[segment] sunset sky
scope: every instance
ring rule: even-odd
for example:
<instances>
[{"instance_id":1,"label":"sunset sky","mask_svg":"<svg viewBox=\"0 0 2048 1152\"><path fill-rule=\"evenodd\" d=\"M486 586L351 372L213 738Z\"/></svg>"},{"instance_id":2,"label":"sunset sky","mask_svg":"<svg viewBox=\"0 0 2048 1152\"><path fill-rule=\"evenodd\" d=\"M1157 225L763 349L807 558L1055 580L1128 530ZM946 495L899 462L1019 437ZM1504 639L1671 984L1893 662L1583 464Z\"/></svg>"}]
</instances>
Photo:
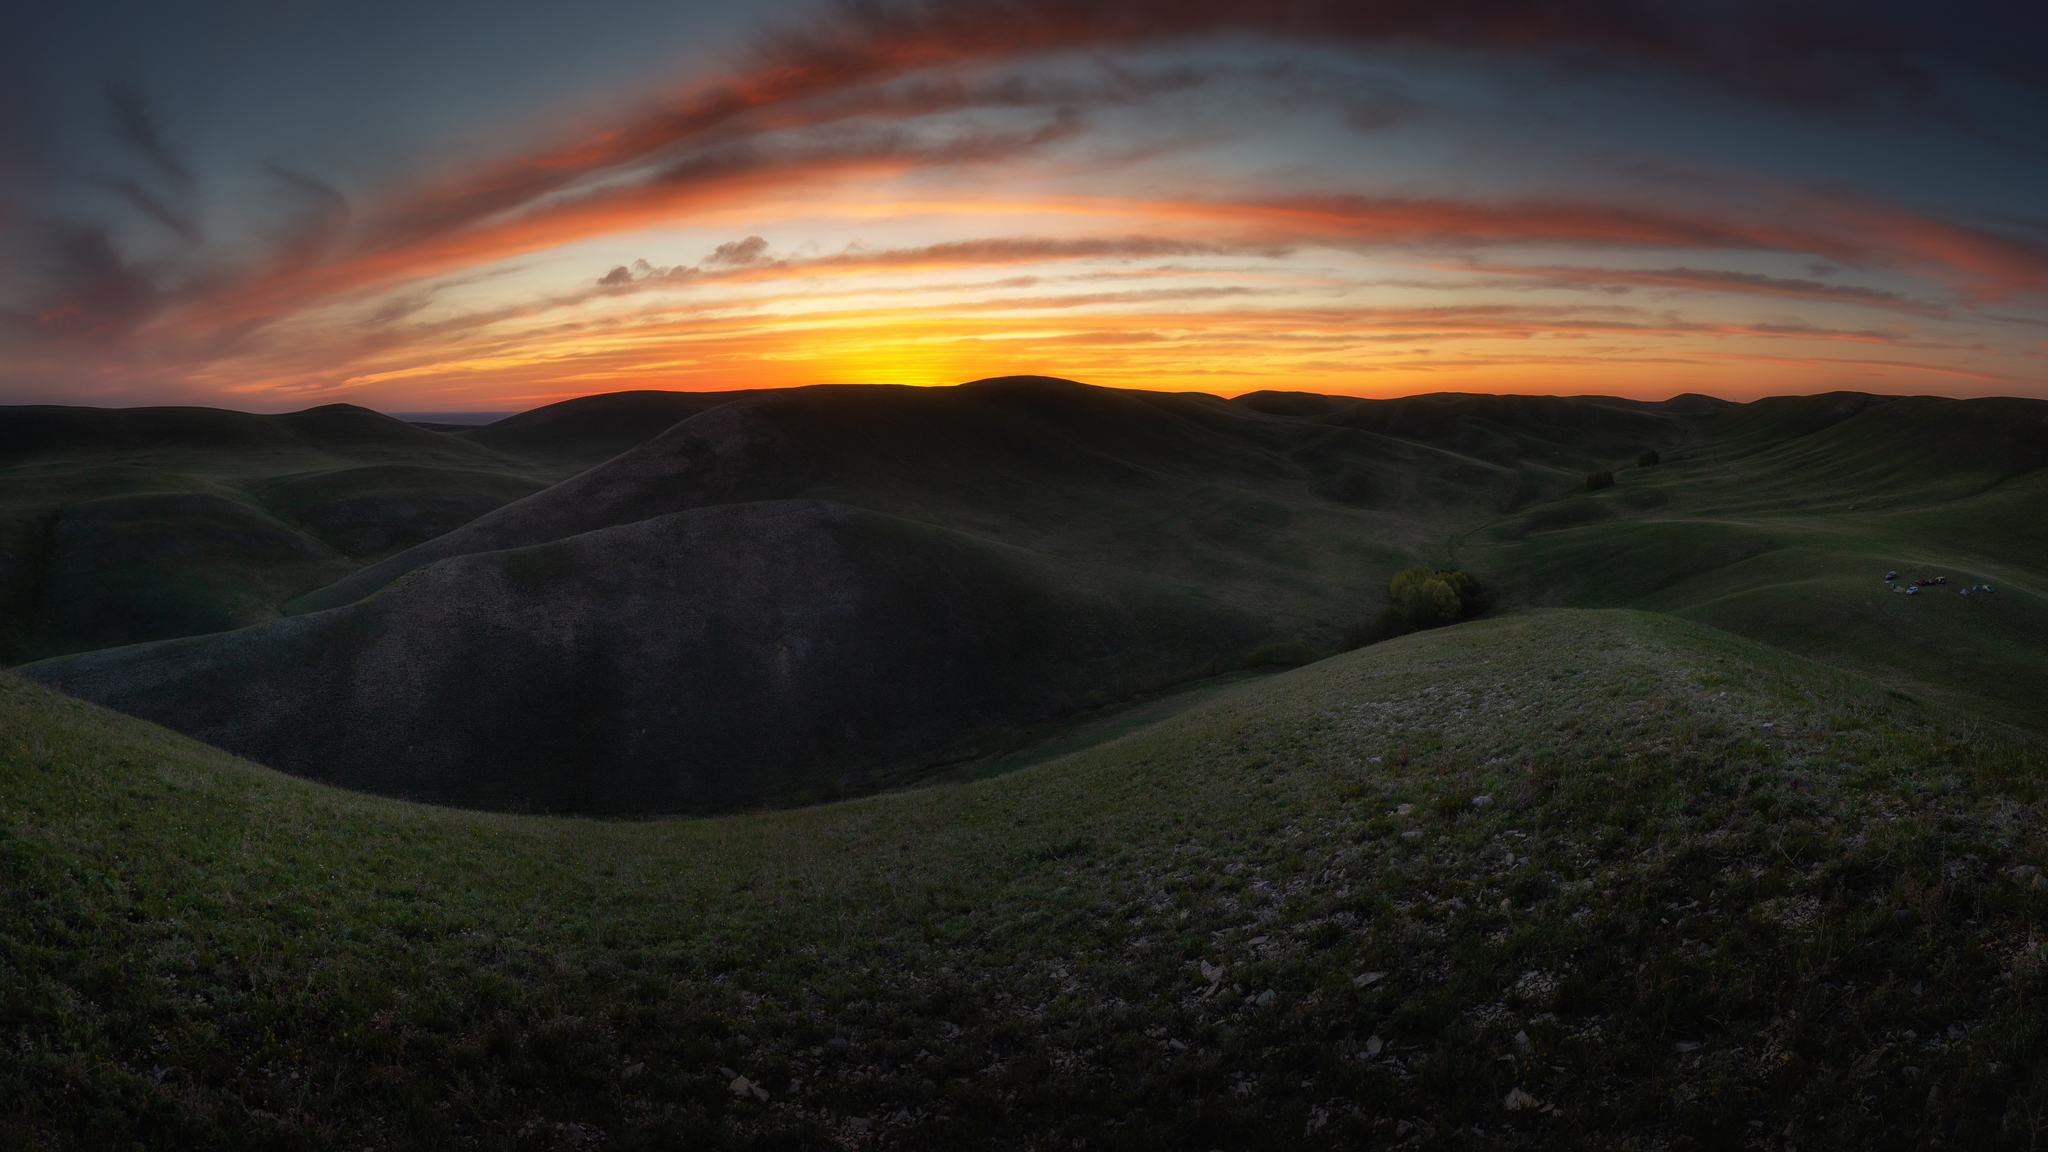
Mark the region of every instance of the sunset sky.
<instances>
[{"instance_id":1,"label":"sunset sky","mask_svg":"<svg viewBox=\"0 0 2048 1152\"><path fill-rule=\"evenodd\" d=\"M273 412L344 400L386 410L516 410L591 392L855 383L945 384L1012 372L1053 374L1105 385L1237 394L1266 387L1378 396L1443 391L1729 397L1823 391L2048 396L2048 5L2002 4L1284 0L885 0L856 4L320 0L124 3L12 4L0 19L0 403L199 404Z\"/></svg>"}]
</instances>

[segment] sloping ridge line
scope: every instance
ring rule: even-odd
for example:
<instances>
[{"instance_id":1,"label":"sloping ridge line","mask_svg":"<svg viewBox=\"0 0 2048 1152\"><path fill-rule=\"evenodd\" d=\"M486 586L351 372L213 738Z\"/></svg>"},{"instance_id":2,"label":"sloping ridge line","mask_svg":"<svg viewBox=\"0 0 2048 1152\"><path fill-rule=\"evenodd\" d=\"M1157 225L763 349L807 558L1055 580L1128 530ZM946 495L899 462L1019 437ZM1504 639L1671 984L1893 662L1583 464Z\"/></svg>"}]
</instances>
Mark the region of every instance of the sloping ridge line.
<instances>
[{"instance_id":1,"label":"sloping ridge line","mask_svg":"<svg viewBox=\"0 0 2048 1152\"><path fill-rule=\"evenodd\" d=\"M784 396L770 395L730 402L694 415L614 459L489 513L457 529L399 553L293 602L295 612L315 611L356 602L412 571L451 557L521 547L690 508L793 496L815 472L804 461L797 446L759 411L790 403Z\"/></svg>"}]
</instances>

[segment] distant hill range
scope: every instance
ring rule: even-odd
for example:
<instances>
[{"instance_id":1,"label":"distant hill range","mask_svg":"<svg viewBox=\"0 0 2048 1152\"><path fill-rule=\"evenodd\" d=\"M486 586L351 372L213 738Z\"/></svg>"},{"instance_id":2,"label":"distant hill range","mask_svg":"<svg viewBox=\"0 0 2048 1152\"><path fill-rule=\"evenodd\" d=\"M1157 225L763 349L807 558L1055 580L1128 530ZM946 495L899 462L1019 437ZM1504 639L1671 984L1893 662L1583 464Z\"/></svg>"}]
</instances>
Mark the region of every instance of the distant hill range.
<instances>
[{"instance_id":1,"label":"distant hill range","mask_svg":"<svg viewBox=\"0 0 2048 1152\"><path fill-rule=\"evenodd\" d=\"M1100 389L1049 377L1005 377L949 388L831 387L711 394L639 392L580 398L471 429L422 427L343 405L272 418L200 409L0 409L0 632L24 675L285 770L350 787L465 806L606 813L709 812L821 799L909 782L950 763L991 754L1080 711L1250 664L1303 661L1335 650L1348 625L1377 611L1391 573L1417 562L1472 568L1497 594L1498 611L1548 604L1653 607L1865 670L2000 721L2040 726L2048 687L2048 403L1833 395L1730 404L1694 395L1664 401L1443 394L1383 401L1268 391L1237 398ZM1940 571L1995 595L1904 597L1878 579L1891 569ZM1616 472L1614 488L1585 490L1593 469Z\"/></svg>"}]
</instances>

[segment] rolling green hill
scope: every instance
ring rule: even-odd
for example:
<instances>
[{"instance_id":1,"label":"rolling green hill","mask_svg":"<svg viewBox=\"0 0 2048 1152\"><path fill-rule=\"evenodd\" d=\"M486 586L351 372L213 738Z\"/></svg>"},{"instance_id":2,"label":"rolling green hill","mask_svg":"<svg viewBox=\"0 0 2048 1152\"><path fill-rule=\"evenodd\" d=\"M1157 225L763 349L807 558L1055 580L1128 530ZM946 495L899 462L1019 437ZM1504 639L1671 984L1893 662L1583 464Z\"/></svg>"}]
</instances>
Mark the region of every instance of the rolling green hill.
<instances>
[{"instance_id":1,"label":"rolling green hill","mask_svg":"<svg viewBox=\"0 0 2048 1152\"><path fill-rule=\"evenodd\" d=\"M874 789L1008 746L1060 716L1250 664L1330 652L1395 570L1434 554L1447 529L1477 527L1541 475L1567 475L1651 433L1681 437L1683 424L1643 407L1451 401L1401 425L1411 437L1264 412L1209 396L1115 391L1041 377L1012 377L944 389L825 387L755 394L710 405L638 447L290 602L303 615L234 633L43 661L25 674L286 769L392 795L503 809L661 812L730 809ZM591 413L635 413L666 396L630 394L528 424L580 443ZM1535 431L1510 444L1505 424L1526 409ZM805 501L807 528L791 531L792 501Z\"/></svg>"},{"instance_id":2,"label":"rolling green hill","mask_svg":"<svg viewBox=\"0 0 2048 1152\"><path fill-rule=\"evenodd\" d=\"M1235 399L1239 405L1397 442L1425 445L1447 455L1426 479L1430 487L1458 494L1466 512L1509 512L1530 503L1548 500L1577 486L1586 472L1630 461L1643 449L1665 450L1686 440L1701 415L1727 409L1727 403L1689 394L1656 404L1613 398L1436 394L1381 400L1258 391ZM1338 470L1324 483L1326 493L1351 500L1385 491L1385 478L1354 467ZM1397 497L1414 500L1413 490L1399 491Z\"/></svg>"},{"instance_id":3,"label":"rolling green hill","mask_svg":"<svg viewBox=\"0 0 2048 1152\"><path fill-rule=\"evenodd\" d=\"M539 408L458 433L463 440L528 460L550 469L550 479L562 479L632 449L671 426L698 413L740 397L762 394L758 392L675 392L644 390L585 396Z\"/></svg>"},{"instance_id":4,"label":"rolling green hill","mask_svg":"<svg viewBox=\"0 0 2048 1152\"><path fill-rule=\"evenodd\" d=\"M616 823L456 812L323 788L8 676L0 681L0 1143L23 1148L1000 1148L1741 1147L1764 1134L1801 1148L2030 1147L2048 1110L2039 930L2048 909L2038 743L1725 632L1650 613L1551 610L1464 624L1363 649L1227 692L1191 712L1086 751L993 779L790 811L702 820Z\"/></svg>"},{"instance_id":5,"label":"rolling green hill","mask_svg":"<svg viewBox=\"0 0 2048 1152\"><path fill-rule=\"evenodd\" d=\"M281 416L261 416L205 408L102 409L30 406L0 409L0 660L7 663L162 638L224 631L279 618L284 602L343 577L367 561L444 531L544 486L542 465L345 404Z\"/></svg>"},{"instance_id":6,"label":"rolling green hill","mask_svg":"<svg viewBox=\"0 0 2048 1152\"><path fill-rule=\"evenodd\" d=\"M1211 396L1125 392L1039 377L1015 377L939 389L850 386L763 393L719 405L556 487L366 569L300 602L304 611L348 603L417 568L456 555L528 545L693 508L770 499L822 499L968 532L1067 559L1110 564L1191 586L1330 642L1396 562L1431 544L1441 522L1476 523L1470 490L1485 484L1466 457L1405 441L1257 413ZM1333 473L1366 477L1370 498L1339 500L1325 490Z\"/></svg>"},{"instance_id":7,"label":"rolling green hill","mask_svg":"<svg viewBox=\"0 0 2048 1152\"><path fill-rule=\"evenodd\" d=\"M1630 607L1673 613L1876 676L1896 685L2042 732L2048 725L2048 517L2048 402L2004 399L1884 398L1840 394L1763 401L1710 415L1657 466L1619 471L1614 489L1577 491L1498 520L1458 542L1455 553L1516 604ZM1910 597L1887 590L1884 574L1896 570L1903 581L1946 574L1950 584ZM1984 583L1997 592L1963 597L1962 589Z\"/></svg>"},{"instance_id":8,"label":"rolling green hill","mask_svg":"<svg viewBox=\"0 0 2048 1152\"><path fill-rule=\"evenodd\" d=\"M716 811L816 799L895 785L928 766L991 754L1046 721L1221 669L1214 654L1244 652L1271 631L1260 619L1106 572L925 524L815 501L773 501L695 509L516 549L460 556L418 571L368 601L259 628L101 652L27 667L28 676L301 775L365 791L481 808L633 814Z\"/></svg>"},{"instance_id":9,"label":"rolling green hill","mask_svg":"<svg viewBox=\"0 0 2048 1152\"><path fill-rule=\"evenodd\" d=\"M345 407L271 418L190 410L0 412L0 575L14 656L71 654L19 670L118 712L0 674L0 1146L31 1148L1289 1148L2028 1147L2048 1129L2042 732L2048 725L2048 404L1835 395L1754 402L1474 397L1160 396L1026 376L957 387L589 397L477 429L439 433ZM1476 570L1498 605L1490 616L1258 677L1232 669L1311 660L1379 606L1389 573L1418 561ZM592 821L407 804L631 814L759 809L886 789L881 795L695 820ZM1879 577L1949 576L1911 597Z\"/></svg>"},{"instance_id":10,"label":"rolling green hill","mask_svg":"<svg viewBox=\"0 0 2048 1152\"><path fill-rule=\"evenodd\" d=\"M516 810L708 811L867 791L1013 750L1063 717L1254 663L1313 659L1376 611L1390 573L1419 561L1475 569L1506 612L1537 606L1639 607L1699 620L2020 726L2048 727L2048 531L2037 511L2048 473L2048 404L1835 394L1753 402L1435 395L1380 402L1286 392L1219 398L1121 391L1042 377L1003 377L947 389L843 387L698 395L646 392L582 398L449 436L339 406L274 419L170 410L146 453L148 414L26 413L49 427L43 462L79 488L61 504L27 472L15 477L43 503L20 648L51 656L26 674L295 772L393 795ZM1891 569L1954 581L1912 598L1882 587ZM1594 467L1616 470L1620 484L1592 493L1580 481ZM188 484L198 445L221 478Z\"/></svg>"}]
</instances>

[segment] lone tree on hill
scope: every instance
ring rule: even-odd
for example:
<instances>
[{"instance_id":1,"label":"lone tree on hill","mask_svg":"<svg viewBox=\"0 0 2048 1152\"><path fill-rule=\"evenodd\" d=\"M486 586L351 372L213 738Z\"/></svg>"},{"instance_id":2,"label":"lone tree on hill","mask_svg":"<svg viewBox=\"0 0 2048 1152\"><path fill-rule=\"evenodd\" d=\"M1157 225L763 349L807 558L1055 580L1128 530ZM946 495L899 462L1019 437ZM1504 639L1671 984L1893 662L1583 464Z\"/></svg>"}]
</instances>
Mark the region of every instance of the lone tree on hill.
<instances>
[{"instance_id":1,"label":"lone tree on hill","mask_svg":"<svg viewBox=\"0 0 2048 1152\"><path fill-rule=\"evenodd\" d=\"M1647 467L1654 466L1660 463L1659 454L1654 450L1646 450L1639 453L1636 460L1638 467Z\"/></svg>"},{"instance_id":2,"label":"lone tree on hill","mask_svg":"<svg viewBox=\"0 0 2048 1152\"><path fill-rule=\"evenodd\" d=\"M1613 472L1606 470L1600 470L1587 473L1585 479L1585 486L1590 492L1610 487L1614 484Z\"/></svg>"},{"instance_id":3,"label":"lone tree on hill","mask_svg":"<svg viewBox=\"0 0 2048 1152\"><path fill-rule=\"evenodd\" d=\"M1480 582L1467 570L1444 571L1423 564L1394 574L1389 584L1388 603L1375 619L1355 625L1345 635L1345 648L1354 648L1423 629L1443 626L1479 615L1488 607L1488 598Z\"/></svg>"}]
</instances>

